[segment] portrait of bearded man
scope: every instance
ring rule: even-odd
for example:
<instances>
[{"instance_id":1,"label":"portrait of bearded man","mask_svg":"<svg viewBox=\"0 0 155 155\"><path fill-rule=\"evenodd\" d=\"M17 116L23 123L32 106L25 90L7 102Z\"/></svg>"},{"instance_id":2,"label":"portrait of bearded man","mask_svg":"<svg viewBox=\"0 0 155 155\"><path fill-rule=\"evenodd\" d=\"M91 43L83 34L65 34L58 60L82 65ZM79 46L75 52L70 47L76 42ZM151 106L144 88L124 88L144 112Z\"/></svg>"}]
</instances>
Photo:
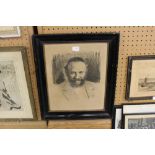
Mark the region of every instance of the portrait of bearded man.
<instances>
[{"instance_id":1,"label":"portrait of bearded man","mask_svg":"<svg viewBox=\"0 0 155 155\"><path fill-rule=\"evenodd\" d=\"M66 79L61 83L58 86L56 92L58 92L55 97L57 98L57 107L58 109L62 107L66 109L72 109L72 107L77 109L83 106L88 106L88 105L93 107L96 102L98 98L98 84L87 80L88 72L88 66L84 59L80 57L73 57L69 59L67 63L64 67L65 75Z\"/></svg>"}]
</instances>

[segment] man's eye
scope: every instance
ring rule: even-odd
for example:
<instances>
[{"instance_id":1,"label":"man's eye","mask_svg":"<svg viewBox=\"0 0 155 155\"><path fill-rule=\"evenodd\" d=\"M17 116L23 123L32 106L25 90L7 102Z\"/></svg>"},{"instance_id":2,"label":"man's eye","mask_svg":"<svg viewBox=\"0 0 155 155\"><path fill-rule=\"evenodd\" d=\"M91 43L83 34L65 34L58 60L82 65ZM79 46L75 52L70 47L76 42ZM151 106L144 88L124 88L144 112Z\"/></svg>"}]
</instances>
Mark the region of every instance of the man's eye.
<instances>
[{"instance_id":1,"label":"man's eye","mask_svg":"<svg viewBox=\"0 0 155 155\"><path fill-rule=\"evenodd\" d=\"M81 74L84 72L82 71L78 72Z\"/></svg>"}]
</instances>

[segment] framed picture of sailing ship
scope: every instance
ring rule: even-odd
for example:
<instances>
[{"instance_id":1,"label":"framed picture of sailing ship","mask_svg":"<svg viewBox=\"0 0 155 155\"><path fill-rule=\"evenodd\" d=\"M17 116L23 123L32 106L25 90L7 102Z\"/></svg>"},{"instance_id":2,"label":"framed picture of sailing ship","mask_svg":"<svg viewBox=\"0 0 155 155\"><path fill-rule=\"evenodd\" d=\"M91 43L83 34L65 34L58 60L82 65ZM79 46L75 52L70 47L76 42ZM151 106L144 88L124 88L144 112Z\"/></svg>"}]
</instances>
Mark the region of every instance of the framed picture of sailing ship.
<instances>
[{"instance_id":1,"label":"framed picture of sailing ship","mask_svg":"<svg viewBox=\"0 0 155 155\"><path fill-rule=\"evenodd\" d=\"M128 67L127 80L127 84L126 99L131 100L138 100L153 99L153 98L155 95L155 56L130 56L128 59Z\"/></svg>"}]
</instances>

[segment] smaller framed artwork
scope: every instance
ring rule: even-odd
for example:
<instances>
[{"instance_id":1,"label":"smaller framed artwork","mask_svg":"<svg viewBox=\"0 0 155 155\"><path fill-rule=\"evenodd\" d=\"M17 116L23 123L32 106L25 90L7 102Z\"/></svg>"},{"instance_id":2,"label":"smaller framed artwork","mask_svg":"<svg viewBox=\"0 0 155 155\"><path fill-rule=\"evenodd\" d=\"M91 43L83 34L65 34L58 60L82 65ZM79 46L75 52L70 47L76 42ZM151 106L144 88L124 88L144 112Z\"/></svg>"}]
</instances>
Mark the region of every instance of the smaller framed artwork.
<instances>
[{"instance_id":1,"label":"smaller framed artwork","mask_svg":"<svg viewBox=\"0 0 155 155\"><path fill-rule=\"evenodd\" d=\"M18 26L0 26L0 38L5 38L20 37L21 36L20 29L20 27Z\"/></svg>"},{"instance_id":2,"label":"smaller framed artwork","mask_svg":"<svg viewBox=\"0 0 155 155\"><path fill-rule=\"evenodd\" d=\"M36 115L34 106L34 102L32 92L31 82L29 72L28 62L27 59L26 48L22 47L1 47L0 50L0 120L32 120L36 119Z\"/></svg>"},{"instance_id":3,"label":"smaller framed artwork","mask_svg":"<svg viewBox=\"0 0 155 155\"><path fill-rule=\"evenodd\" d=\"M137 118L142 116L145 115L151 114L155 114L155 103L139 103L137 104L123 104L122 120L123 124L123 128L128 128L128 119L129 118L136 117L134 118L138 117ZM130 121L129 122L131 124L135 121L132 120ZM131 129L131 125L130 126ZM134 128L133 126L132 128ZM137 121L138 123L138 120Z\"/></svg>"},{"instance_id":4,"label":"smaller framed artwork","mask_svg":"<svg viewBox=\"0 0 155 155\"><path fill-rule=\"evenodd\" d=\"M124 128L127 129L155 129L155 113L151 114L130 114L124 115Z\"/></svg>"},{"instance_id":5,"label":"smaller framed artwork","mask_svg":"<svg viewBox=\"0 0 155 155\"><path fill-rule=\"evenodd\" d=\"M115 106L114 109L113 117L112 128L115 129L121 129L122 127L122 106Z\"/></svg>"},{"instance_id":6,"label":"smaller framed artwork","mask_svg":"<svg viewBox=\"0 0 155 155\"><path fill-rule=\"evenodd\" d=\"M39 90L42 115L43 119L79 119L102 118L111 118L112 114L114 99L115 87L117 64L118 56L119 38L119 34L115 33L106 33L104 34L60 34L54 35L50 34L42 35L33 35L33 43L35 59L37 70L38 86Z\"/></svg>"},{"instance_id":7,"label":"smaller framed artwork","mask_svg":"<svg viewBox=\"0 0 155 155\"><path fill-rule=\"evenodd\" d=\"M147 113L155 113L155 103L152 103L148 102L150 103L145 103L131 104L123 104L123 113L122 111L123 115L126 114L132 114Z\"/></svg>"},{"instance_id":8,"label":"smaller framed artwork","mask_svg":"<svg viewBox=\"0 0 155 155\"><path fill-rule=\"evenodd\" d=\"M152 100L155 95L155 60L155 56L130 56L128 59L128 66L127 81L126 98L126 99L131 100L148 100L146 99Z\"/></svg>"}]
</instances>

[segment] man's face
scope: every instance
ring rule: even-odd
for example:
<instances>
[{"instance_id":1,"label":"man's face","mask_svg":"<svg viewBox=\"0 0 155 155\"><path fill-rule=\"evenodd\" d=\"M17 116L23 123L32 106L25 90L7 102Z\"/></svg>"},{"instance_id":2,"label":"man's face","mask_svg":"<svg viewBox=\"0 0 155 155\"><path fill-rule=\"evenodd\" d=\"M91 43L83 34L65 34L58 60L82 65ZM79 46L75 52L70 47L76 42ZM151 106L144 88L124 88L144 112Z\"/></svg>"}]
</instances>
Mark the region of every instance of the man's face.
<instances>
[{"instance_id":1,"label":"man's face","mask_svg":"<svg viewBox=\"0 0 155 155\"><path fill-rule=\"evenodd\" d=\"M86 64L83 62L77 61L79 62L71 62L69 63L67 71L66 71L68 79L72 87L78 87L84 84L86 78L87 68Z\"/></svg>"}]
</instances>

